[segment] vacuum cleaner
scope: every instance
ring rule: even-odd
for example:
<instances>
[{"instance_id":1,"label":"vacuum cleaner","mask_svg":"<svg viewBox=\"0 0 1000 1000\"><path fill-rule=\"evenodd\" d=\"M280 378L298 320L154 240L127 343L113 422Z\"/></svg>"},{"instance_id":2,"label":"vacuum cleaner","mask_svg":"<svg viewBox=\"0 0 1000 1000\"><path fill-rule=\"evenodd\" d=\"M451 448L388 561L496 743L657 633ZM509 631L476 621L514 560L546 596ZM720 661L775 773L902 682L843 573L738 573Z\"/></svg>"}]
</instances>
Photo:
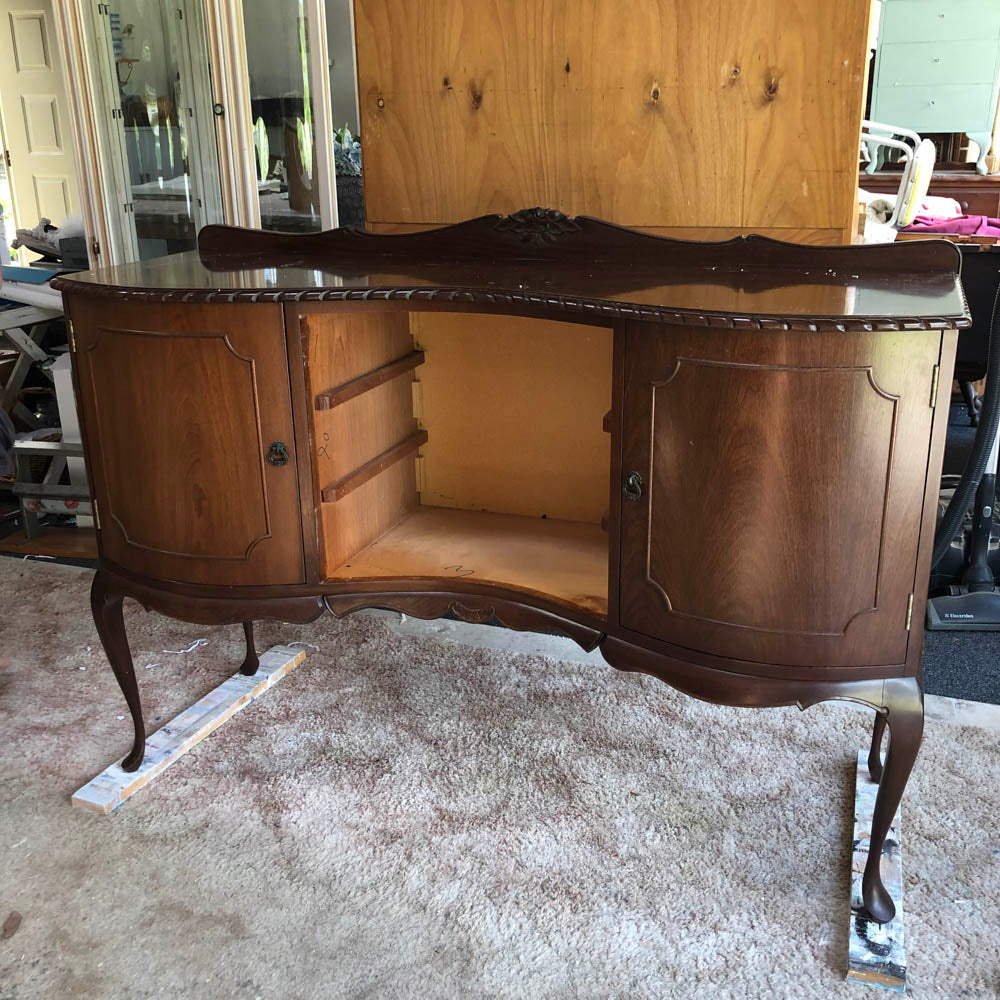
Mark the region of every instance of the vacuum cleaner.
<instances>
[{"instance_id":1,"label":"vacuum cleaner","mask_svg":"<svg viewBox=\"0 0 1000 1000\"><path fill-rule=\"evenodd\" d=\"M960 246L963 252L963 280L974 325L960 335L956 374L962 385L971 421L977 428L967 466L956 482L947 482L943 491L932 559L931 589L926 616L927 629L959 631L1000 630L1000 587L996 586L1000 568L1000 516L996 509L997 462L1000 451L1000 254L998 246ZM986 389L980 407L970 387L971 379L982 377L982 354L986 355Z\"/></svg>"}]
</instances>

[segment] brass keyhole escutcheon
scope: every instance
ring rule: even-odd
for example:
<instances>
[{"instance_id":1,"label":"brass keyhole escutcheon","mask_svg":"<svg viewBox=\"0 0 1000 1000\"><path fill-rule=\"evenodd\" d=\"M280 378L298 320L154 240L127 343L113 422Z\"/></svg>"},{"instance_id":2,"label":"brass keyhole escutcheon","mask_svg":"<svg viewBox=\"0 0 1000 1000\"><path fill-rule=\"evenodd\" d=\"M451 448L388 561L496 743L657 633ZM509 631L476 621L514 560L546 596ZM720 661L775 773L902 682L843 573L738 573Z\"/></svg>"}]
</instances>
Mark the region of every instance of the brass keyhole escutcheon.
<instances>
[{"instance_id":1,"label":"brass keyhole escutcheon","mask_svg":"<svg viewBox=\"0 0 1000 1000\"><path fill-rule=\"evenodd\" d=\"M286 446L283 442L277 441L271 444L266 457L268 462L274 466L283 466L287 464L289 460L288 450Z\"/></svg>"},{"instance_id":2,"label":"brass keyhole escutcheon","mask_svg":"<svg viewBox=\"0 0 1000 1000\"><path fill-rule=\"evenodd\" d=\"M640 473L636 471L631 471L627 477L623 489L623 494L627 500L638 500L642 497L643 483L643 479Z\"/></svg>"}]
</instances>

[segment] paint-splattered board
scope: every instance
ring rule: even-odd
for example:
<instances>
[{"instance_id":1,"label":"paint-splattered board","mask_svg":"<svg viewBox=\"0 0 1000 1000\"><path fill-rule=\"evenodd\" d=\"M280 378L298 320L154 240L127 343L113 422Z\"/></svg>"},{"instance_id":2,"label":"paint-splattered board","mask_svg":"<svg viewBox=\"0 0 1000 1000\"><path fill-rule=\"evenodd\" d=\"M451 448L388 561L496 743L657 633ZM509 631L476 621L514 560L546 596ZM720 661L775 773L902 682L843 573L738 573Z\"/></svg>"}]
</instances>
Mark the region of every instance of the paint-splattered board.
<instances>
[{"instance_id":1,"label":"paint-splattered board","mask_svg":"<svg viewBox=\"0 0 1000 1000\"><path fill-rule=\"evenodd\" d=\"M260 696L305 659L305 650L276 645L259 657L260 667L254 676L235 674L149 737L143 762L135 772L125 772L118 761L77 791L72 798L72 805L103 814L110 813L234 715Z\"/></svg>"},{"instance_id":2,"label":"paint-splattered board","mask_svg":"<svg viewBox=\"0 0 1000 1000\"><path fill-rule=\"evenodd\" d=\"M871 825L878 784L869 777L866 751L860 751L857 763L855 818L852 866L848 980L901 992L905 991L906 967L902 897L902 874L899 811L895 817L885 841L881 862L882 880L896 907L896 915L890 923L881 926L862 914L861 882L867 860Z\"/></svg>"}]
</instances>

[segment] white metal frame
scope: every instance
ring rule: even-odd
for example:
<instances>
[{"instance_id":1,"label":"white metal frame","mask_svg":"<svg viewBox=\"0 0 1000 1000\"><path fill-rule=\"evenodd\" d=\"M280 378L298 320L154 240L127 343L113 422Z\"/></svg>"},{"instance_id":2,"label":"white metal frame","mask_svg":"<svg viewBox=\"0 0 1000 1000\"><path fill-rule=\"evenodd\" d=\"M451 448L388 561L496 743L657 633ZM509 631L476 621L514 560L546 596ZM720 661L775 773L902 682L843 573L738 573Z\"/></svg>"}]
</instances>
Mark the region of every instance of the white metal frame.
<instances>
[{"instance_id":1,"label":"white metal frame","mask_svg":"<svg viewBox=\"0 0 1000 1000\"><path fill-rule=\"evenodd\" d=\"M913 180L913 170L915 153L922 140L919 134L905 128L863 120L861 138L868 146L879 145L900 150L904 164L899 188L892 214L887 223L890 226L895 226L907 199ZM890 137L893 135L901 136L909 142ZM874 130L888 135L876 134Z\"/></svg>"}]
</instances>

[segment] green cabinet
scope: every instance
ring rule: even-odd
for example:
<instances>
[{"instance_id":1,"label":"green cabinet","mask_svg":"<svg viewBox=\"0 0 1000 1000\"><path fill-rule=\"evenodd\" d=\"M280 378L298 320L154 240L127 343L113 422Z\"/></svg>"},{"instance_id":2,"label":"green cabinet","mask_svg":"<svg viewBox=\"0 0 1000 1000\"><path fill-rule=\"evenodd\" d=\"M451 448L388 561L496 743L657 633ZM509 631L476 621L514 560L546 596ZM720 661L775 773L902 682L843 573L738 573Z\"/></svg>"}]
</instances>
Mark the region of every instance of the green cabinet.
<instances>
[{"instance_id":1,"label":"green cabinet","mask_svg":"<svg viewBox=\"0 0 1000 1000\"><path fill-rule=\"evenodd\" d=\"M985 158L990 146L1000 78L1000 2L996 0L883 0L871 106L871 120L920 132L964 132L979 146L978 171L985 174ZM867 172L873 172L882 162L877 148Z\"/></svg>"}]
</instances>

